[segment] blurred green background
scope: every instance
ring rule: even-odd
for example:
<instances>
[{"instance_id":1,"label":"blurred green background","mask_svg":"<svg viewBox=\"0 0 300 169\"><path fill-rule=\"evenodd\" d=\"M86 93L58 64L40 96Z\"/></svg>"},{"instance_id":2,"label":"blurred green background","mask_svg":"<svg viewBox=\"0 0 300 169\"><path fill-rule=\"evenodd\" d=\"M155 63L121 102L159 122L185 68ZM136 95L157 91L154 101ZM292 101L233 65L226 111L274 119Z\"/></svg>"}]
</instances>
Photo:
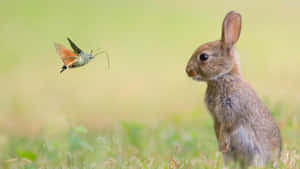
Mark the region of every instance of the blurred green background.
<instances>
[{"instance_id":1,"label":"blurred green background","mask_svg":"<svg viewBox=\"0 0 300 169\"><path fill-rule=\"evenodd\" d=\"M297 146L300 141L299 115L300 107L300 52L299 47L300 41L299 2L294 0L250 1L229 0L224 2L212 0L208 1L190 0L183 1L175 0L150 0L146 1L130 0L123 1L109 0L71 0L65 1L53 0L49 1L33 0L0 0L0 47L1 51L0 72L0 117L1 145L7 145L10 135L23 136L39 136L45 131L51 135L67 130L70 124L82 125L91 130L114 128L124 121L131 121L152 126L163 124L174 124L178 127L197 126L203 127L202 133L208 133L206 139L215 141L211 118L205 108L203 101L206 84L193 81L186 76L185 71L186 63L195 49L203 43L221 38L221 22L228 11L235 10L241 13L243 21L241 37L237 45L240 56L243 75L251 84L269 107L280 126L285 144ZM99 56L86 66L59 74L59 70L62 64L54 49L54 41L69 47L65 37L69 37L80 47L87 52L91 49L103 48L109 53L111 60L111 68L107 71L105 56Z\"/></svg>"}]
</instances>

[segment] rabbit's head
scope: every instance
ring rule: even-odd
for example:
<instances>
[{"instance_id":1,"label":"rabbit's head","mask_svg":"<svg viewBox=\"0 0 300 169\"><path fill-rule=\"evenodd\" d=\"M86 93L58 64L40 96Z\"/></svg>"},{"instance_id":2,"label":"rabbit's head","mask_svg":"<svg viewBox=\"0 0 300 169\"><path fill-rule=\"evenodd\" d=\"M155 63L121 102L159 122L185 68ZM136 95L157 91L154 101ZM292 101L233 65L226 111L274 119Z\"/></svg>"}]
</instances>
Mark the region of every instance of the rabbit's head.
<instances>
[{"instance_id":1,"label":"rabbit's head","mask_svg":"<svg viewBox=\"0 0 300 169\"><path fill-rule=\"evenodd\" d=\"M202 81L207 81L216 79L221 76L230 72L234 73L239 74L239 64L238 55L233 45L238 41L240 35L241 27L241 16L238 12L230 11L225 17L223 23L221 40L213 41L214 42L209 42L200 46L194 53L191 57L186 67L186 72L189 76L195 80Z\"/></svg>"}]
</instances>

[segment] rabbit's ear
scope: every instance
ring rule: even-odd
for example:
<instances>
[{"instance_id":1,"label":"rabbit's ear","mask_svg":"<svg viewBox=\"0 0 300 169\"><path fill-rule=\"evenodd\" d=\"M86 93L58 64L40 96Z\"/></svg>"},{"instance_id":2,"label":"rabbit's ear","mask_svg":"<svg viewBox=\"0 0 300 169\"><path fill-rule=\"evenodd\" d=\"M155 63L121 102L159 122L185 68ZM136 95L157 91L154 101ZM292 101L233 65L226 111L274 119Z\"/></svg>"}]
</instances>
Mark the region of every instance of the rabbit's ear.
<instances>
[{"instance_id":1,"label":"rabbit's ear","mask_svg":"<svg viewBox=\"0 0 300 169\"><path fill-rule=\"evenodd\" d=\"M238 13L234 11L230 11L225 17L223 22L222 35L222 42L225 47L230 48L238 41L240 35L241 29L241 15Z\"/></svg>"}]
</instances>

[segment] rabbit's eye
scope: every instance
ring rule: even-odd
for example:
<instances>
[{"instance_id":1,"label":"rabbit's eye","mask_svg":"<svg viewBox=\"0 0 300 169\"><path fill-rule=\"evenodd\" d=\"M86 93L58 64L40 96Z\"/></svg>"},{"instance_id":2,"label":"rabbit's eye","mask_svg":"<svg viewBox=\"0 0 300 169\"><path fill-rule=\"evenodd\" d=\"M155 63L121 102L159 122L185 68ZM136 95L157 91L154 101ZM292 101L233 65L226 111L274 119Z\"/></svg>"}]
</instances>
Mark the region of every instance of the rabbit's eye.
<instances>
[{"instance_id":1,"label":"rabbit's eye","mask_svg":"<svg viewBox=\"0 0 300 169\"><path fill-rule=\"evenodd\" d=\"M198 58L199 58L200 61L205 61L209 58L208 54L204 53L203 53L201 54L200 54Z\"/></svg>"}]
</instances>

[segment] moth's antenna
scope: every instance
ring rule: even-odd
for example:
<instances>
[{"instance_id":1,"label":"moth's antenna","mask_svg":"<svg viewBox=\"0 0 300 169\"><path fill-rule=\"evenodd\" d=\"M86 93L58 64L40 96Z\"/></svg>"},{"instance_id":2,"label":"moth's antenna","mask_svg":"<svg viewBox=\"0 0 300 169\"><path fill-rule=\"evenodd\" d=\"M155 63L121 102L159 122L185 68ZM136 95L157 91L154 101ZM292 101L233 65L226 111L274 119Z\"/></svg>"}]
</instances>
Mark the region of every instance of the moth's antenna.
<instances>
[{"instance_id":1,"label":"moth's antenna","mask_svg":"<svg viewBox=\"0 0 300 169\"><path fill-rule=\"evenodd\" d=\"M105 50L102 48L99 48L95 49L95 51L101 50Z\"/></svg>"},{"instance_id":2,"label":"moth's antenna","mask_svg":"<svg viewBox=\"0 0 300 169\"><path fill-rule=\"evenodd\" d=\"M109 70L110 68L110 59L108 54L104 49L100 48L99 48L94 51L102 50L94 55L95 56L96 56L100 54L104 53L107 59L108 67ZM93 52L93 50L90 51Z\"/></svg>"}]
</instances>

